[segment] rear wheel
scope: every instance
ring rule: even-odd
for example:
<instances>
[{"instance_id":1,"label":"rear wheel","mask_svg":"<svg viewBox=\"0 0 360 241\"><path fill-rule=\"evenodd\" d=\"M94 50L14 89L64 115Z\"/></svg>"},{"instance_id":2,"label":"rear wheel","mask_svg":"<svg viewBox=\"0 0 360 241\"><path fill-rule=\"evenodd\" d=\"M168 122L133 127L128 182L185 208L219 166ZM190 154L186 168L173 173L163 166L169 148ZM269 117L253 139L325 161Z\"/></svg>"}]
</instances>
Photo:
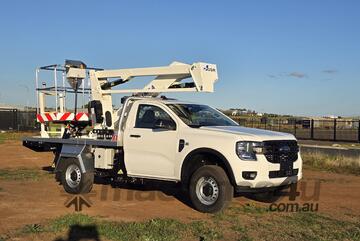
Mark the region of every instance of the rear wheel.
<instances>
[{"instance_id":1,"label":"rear wheel","mask_svg":"<svg viewBox=\"0 0 360 241\"><path fill-rule=\"evenodd\" d=\"M78 160L76 159L64 159L64 168L61 173L61 182L66 192L74 194L87 193L91 191L94 180L94 174L89 172L83 173L81 171L80 165Z\"/></svg>"},{"instance_id":2,"label":"rear wheel","mask_svg":"<svg viewBox=\"0 0 360 241\"><path fill-rule=\"evenodd\" d=\"M225 172L221 167L214 165L207 165L202 167L201 167L195 171L190 180L189 192L190 198L195 208L196 209L201 212L212 213L220 211L228 206L233 196L233 187L230 183L228 178Z\"/></svg>"}]
</instances>

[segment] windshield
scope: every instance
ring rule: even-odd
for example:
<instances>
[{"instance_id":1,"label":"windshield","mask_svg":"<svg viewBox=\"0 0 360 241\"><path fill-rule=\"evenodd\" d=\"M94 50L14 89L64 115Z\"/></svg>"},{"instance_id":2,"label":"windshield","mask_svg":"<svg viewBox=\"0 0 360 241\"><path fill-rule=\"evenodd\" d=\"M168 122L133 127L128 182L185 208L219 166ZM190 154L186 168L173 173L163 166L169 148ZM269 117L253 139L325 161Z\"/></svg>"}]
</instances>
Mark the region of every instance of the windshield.
<instances>
[{"instance_id":1,"label":"windshield","mask_svg":"<svg viewBox=\"0 0 360 241\"><path fill-rule=\"evenodd\" d=\"M186 124L191 127L212 126L234 126L239 125L220 112L206 105L192 104L168 104L167 106Z\"/></svg>"}]
</instances>

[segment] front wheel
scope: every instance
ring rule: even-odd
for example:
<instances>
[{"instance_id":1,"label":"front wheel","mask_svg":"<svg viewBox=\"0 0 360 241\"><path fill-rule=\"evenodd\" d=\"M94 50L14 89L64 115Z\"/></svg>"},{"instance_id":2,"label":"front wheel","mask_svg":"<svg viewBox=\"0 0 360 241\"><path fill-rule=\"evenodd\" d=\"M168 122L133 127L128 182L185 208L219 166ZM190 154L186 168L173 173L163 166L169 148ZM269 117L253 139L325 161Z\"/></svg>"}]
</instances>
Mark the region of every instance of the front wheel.
<instances>
[{"instance_id":1,"label":"front wheel","mask_svg":"<svg viewBox=\"0 0 360 241\"><path fill-rule=\"evenodd\" d=\"M66 192L73 194L87 193L91 191L93 185L94 179L94 174L89 172L83 173L81 171L79 161L76 159L71 159L64 159L64 168L61 173L61 182Z\"/></svg>"},{"instance_id":2,"label":"front wheel","mask_svg":"<svg viewBox=\"0 0 360 241\"><path fill-rule=\"evenodd\" d=\"M190 180L189 192L190 198L194 206L198 211L208 213L214 213L222 210L228 206L233 196L233 187L230 183L226 173L221 167L214 165L207 165L202 167L195 171Z\"/></svg>"}]
</instances>

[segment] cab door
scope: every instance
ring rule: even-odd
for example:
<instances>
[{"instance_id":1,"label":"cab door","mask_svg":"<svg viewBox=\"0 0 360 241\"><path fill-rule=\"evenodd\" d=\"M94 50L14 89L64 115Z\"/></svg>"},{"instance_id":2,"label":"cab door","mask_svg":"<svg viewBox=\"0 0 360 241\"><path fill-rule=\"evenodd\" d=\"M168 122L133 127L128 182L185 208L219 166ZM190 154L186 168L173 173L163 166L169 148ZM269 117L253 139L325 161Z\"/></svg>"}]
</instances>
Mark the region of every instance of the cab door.
<instances>
[{"instance_id":1,"label":"cab door","mask_svg":"<svg viewBox=\"0 0 360 241\"><path fill-rule=\"evenodd\" d=\"M160 106L153 104L135 104L132 111L136 111L136 113L131 116L136 116L135 121L132 117L132 123L127 124L124 133L124 156L125 164L128 175L142 177L168 179L175 179L175 175L174 171L175 167L175 158L178 142L177 131L177 127L176 123L169 113Z\"/></svg>"}]
</instances>

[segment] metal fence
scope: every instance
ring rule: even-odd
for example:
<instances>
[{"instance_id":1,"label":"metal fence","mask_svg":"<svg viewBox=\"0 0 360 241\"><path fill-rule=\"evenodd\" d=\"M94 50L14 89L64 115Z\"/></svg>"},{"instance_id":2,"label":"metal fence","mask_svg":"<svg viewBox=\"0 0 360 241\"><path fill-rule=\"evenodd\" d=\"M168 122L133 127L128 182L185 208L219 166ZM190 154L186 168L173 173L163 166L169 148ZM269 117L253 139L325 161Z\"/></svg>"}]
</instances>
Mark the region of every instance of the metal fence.
<instances>
[{"instance_id":1,"label":"metal fence","mask_svg":"<svg viewBox=\"0 0 360 241\"><path fill-rule=\"evenodd\" d=\"M360 120L354 120L332 119L326 120L304 119L288 118L290 119L278 118L253 118L237 116L230 116L242 126L290 133L295 135L299 139L335 141L354 142L360 142ZM36 111L25 111L14 109L0 109L0 130L16 130L20 131L39 130L39 126L36 120Z\"/></svg>"},{"instance_id":2,"label":"metal fence","mask_svg":"<svg viewBox=\"0 0 360 241\"><path fill-rule=\"evenodd\" d=\"M36 111L23 111L15 109L0 109L0 130L13 130L22 131L37 130L40 128L39 127L36 121Z\"/></svg>"},{"instance_id":3,"label":"metal fence","mask_svg":"<svg viewBox=\"0 0 360 241\"><path fill-rule=\"evenodd\" d=\"M299 139L333 141L356 142L360 142L360 120L354 120L332 119L326 120L304 119L288 119L266 118L251 118L231 117L236 121L242 126L265 129L270 130L290 133L295 135Z\"/></svg>"}]
</instances>

